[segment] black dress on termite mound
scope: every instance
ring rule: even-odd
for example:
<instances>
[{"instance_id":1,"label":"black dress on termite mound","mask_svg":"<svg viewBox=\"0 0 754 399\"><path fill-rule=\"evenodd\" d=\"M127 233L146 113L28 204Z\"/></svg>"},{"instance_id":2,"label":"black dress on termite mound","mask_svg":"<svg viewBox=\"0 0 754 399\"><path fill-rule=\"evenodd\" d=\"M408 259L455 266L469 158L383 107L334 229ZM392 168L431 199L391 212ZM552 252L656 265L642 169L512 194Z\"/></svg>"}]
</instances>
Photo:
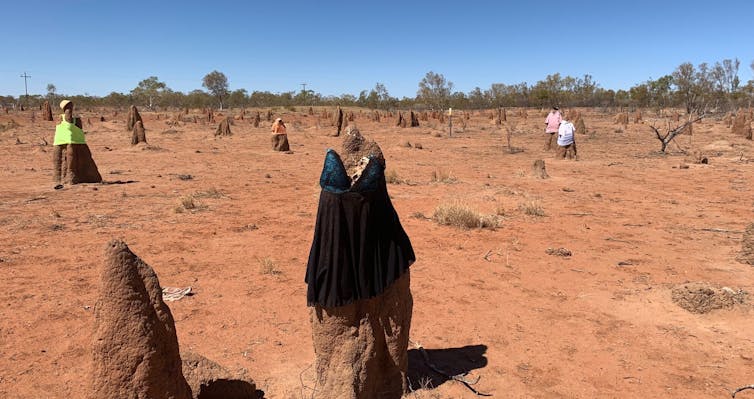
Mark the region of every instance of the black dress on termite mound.
<instances>
[{"instance_id":1,"label":"black dress on termite mound","mask_svg":"<svg viewBox=\"0 0 754 399\"><path fill-rule=\"evenodd\" d=\"M333 150L328 150L320 180L321 192L313 241L308 261L305 280L308 284L307 301L309 306L318 305L327 307L342 306L361 299L371 298L380 294L405 272L416 259L409 239L402 227L388 195L384 174L384 165L372 158L364 170L361 178L352 185L339 155Z\"/></svg>"}]
</instances>

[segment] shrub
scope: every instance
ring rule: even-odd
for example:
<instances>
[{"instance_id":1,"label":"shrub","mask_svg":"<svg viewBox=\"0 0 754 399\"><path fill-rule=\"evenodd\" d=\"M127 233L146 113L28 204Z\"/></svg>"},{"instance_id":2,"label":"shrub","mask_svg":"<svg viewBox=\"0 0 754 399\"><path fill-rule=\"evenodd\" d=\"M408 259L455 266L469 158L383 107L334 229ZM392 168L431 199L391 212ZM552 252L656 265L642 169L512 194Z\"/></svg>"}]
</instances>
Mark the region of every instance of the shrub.
<instances>
[{"instance_id":1,"label":"shrub","mask_svg":"<svg viewBox=\"0 0 754 399\"><path fill-rule=\"evenodd\" d=\"M458 227L466 229L477 228L488 228L493 229L499 226L499 221L495 215L483 215L464 204L460 203L453 203L449 204L441 204L434 210L433 218L438 224Z\"/></svg>"}]
</instances>

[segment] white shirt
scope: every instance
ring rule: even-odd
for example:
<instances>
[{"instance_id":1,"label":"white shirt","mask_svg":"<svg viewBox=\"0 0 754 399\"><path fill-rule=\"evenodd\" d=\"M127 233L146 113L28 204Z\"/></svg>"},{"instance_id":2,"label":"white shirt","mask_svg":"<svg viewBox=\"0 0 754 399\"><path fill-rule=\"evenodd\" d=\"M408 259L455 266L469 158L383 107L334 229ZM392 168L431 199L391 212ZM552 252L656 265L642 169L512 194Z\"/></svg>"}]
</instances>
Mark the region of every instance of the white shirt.
<instances>
[{"instance_id":1,"label":"white shirt","mask_svg":"<svg viewBox=\"0 0 754 399\"><path fill-rule=\"evenodd\" d=\"M573 123L563 120L559 126L558 131L558 138L557 142L559 146L566 146L572 144L574 141L574 133L575 129Z\"/></svg>"}]
</instances>

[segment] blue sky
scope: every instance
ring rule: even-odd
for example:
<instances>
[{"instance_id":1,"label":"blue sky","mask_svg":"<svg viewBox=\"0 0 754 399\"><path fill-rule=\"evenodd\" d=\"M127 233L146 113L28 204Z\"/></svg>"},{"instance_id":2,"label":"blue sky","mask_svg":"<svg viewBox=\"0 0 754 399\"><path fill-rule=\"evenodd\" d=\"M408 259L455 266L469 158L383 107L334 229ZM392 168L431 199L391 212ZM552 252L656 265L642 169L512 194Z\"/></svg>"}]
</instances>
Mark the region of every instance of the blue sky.
<instances>
[{"instance_id":1,"label":"blue sky","mask_svg":"<svg viewBox=\"0 0 754 399\"><path fill-rule=\"evenodd\" d=\"M683 62L702 63L737 58L741 61L739 75L744 82L754 78L749 65L754 59L754 1L565 1L467 1L463 2L391 1L287 1L271 2L229 1L128 1L80 0L27 2L16 0L3 2L3 22L0 27L3 54L0 58L0 95L23 95L23 72L30 74L29 94L43 94L50 82L63 94L106 95L112 91L127 93L148 76L156 76L174 90L186 92L201 88L201 77L216 69L228 76L230 88L279 92L301 90L300 84L325 95L356 94L382 82L392 96L415 96L418 83L429 70L440 73L455 84L455 90L467 92L478 86L485 90L493 83L533 83L552 73L575 76L591 75L602 87L619 89L668 74Z\"/></svg>"}]
</instances>

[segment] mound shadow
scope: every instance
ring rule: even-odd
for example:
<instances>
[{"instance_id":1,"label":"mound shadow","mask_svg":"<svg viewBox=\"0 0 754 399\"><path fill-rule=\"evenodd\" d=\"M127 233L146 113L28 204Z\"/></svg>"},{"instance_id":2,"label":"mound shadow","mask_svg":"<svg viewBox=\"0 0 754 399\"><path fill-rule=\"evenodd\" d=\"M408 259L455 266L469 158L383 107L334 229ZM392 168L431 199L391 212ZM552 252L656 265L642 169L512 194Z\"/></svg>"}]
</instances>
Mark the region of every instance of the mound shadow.
<instances>
[{"instance_id":1,"label":"mound shadow","mask_svg":"<svg viewBox=\"0 0 754 399\"><path fill-rule=\"evenodd\" d=\"M446 375L439 373L432 368L419 349L412 349L408 351L408 368L407 377L412 390L437 388L449 380L448 376L462 375L483 367L487 365L486 351L488 347L482 344L456 348L434 349L424 349L431 364Z\"/></svg>"}]
</instances>

